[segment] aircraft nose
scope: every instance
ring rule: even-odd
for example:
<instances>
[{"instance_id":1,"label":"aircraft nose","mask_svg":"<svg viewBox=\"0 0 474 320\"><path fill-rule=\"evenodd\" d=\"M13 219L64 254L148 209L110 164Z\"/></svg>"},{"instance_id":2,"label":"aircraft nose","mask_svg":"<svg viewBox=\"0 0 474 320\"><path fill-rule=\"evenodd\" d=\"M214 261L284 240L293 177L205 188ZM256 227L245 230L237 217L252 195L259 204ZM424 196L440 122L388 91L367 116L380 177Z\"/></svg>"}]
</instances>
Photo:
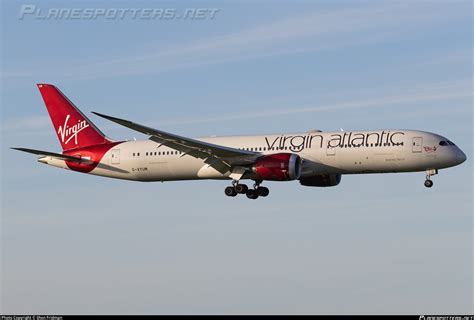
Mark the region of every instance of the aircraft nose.
<instances>
[{"instance_id":1,"label":"aircraft nose","mask_svg":"<svg viewBox=\"0 0 474 320\"><path fill-rule=\"evenodd\" d=\"M466 161L467 157L464 152L460 149L458 147L457 154L457 160L458 164L460 164Z\"/></svg>"}]
</instances>

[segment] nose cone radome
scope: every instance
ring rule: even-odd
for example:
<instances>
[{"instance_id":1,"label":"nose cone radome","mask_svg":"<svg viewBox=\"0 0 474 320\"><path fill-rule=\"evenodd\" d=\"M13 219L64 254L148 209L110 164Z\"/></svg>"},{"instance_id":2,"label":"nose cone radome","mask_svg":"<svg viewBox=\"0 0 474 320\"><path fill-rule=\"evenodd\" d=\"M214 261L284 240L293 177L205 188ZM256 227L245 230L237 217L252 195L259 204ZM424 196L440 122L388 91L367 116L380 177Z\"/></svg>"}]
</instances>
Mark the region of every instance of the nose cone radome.
<instances>
[{"instance_id":1,"label":"nose cone radome","mask_svg":"<svg viewBox=\"0 0 474 320\"><path fill-rule=\"evenodd\" d=\"M458 149L457 154L457 164L460 164L466 161L467 158L464 152L460 149Z\"/></svg>"}]
</instances>

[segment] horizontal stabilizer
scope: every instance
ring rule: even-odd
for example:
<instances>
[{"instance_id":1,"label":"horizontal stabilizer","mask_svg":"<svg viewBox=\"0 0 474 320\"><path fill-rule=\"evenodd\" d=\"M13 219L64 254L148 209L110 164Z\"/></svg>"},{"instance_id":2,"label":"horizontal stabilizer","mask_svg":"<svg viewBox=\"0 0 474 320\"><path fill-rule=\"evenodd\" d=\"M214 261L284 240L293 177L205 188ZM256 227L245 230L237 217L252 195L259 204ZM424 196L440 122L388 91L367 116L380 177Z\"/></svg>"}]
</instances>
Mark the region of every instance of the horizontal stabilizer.
<instances>
[{"instance_id":1,"label":"horizontal stabilizer","mask_svg":"<svg viewBox=\"0 0 474 320\"><path fill-rule=\"evenodd\" d=\"M86 159L82 159L79 157L69 156L61 154L45 151L23 148L10 148L12 149L29 153L35 154L41 156L48 156L61 160L76 162L80 163L81 162L87 161Z\"/></svg>"}]
</instances>

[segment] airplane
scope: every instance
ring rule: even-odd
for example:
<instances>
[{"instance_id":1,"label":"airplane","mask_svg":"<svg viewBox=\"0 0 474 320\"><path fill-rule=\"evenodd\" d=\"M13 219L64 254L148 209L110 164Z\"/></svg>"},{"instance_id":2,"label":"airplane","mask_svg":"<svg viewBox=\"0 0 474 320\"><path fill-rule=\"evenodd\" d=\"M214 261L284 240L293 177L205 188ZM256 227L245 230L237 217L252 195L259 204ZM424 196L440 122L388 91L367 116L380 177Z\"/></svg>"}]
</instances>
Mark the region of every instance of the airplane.
<instances>
[{"instance_id":1,"label":"airplane","mask_svg":"<svg viewBox=\"0 0 474 320\"><path fill-rule=\"evenodd\" d=\"M269 196L269 189L261 185L264 181L298 181L302 186L315 187L329 187L339 185L342 175L373 173L426 172L425 186L429 188L433 186L432 176L438 174L438 170L458 165L466 161L466 154L450 140L435 133L412 130L386 130L325 132L314 130L302 133L246 136L232 136L189 138L166 132L126 120L95 112L96 115L149 136L148 140L116 141L106 136L53 84L37 84L62 147L62 153L58 153L24 148L13 149L38 155L38 162L65 169L106 177L147 182L208 179L231 180L231 185L225 188L225 195L232 197L243 193L250 199ZM249 187L242 180L253 180L253 186Z\"/></svg>"}]
</instances>

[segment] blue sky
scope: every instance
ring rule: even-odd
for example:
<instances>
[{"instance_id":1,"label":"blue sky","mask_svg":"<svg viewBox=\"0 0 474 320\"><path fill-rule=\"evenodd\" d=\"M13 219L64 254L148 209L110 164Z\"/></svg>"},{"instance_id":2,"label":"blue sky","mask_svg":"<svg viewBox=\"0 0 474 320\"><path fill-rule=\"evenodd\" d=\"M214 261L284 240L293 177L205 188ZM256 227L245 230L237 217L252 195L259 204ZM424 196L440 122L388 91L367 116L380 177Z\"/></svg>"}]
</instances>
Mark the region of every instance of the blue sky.
<instances>
[{"instance_id":1,"label":"blue sky","mask_svg":"<svg viewBox=\"0 0 474 320\"><path fill-rule=\"evenodd\" d=\"M473 313L472 129L472 3L467 1L392 2L386 1L307 1L144 2L111 1L103 2L3 1L1 29L1 166L2 170L1 215L1 313L448 313ZM440 171L431 190L423 187L424 173L344 176L340 185L329 189L305 188L296 183L268 183L272 195L252 202L242 197L228 199L223 192L225 181L150 183L127 182L85 175L40 165L34 157L9 150L12 145L55 151L61 150L35 83L55 83L85 114L95 111L123 117L182 135L193 136L294 132L312 130L401 128L427 130L446 136L459 145L469 158L462 166ZM214 19L194 20L106 20L41 20L30 16L18 19L23 4L34 4L45 10L56 7L83 8L174 8L179 12L188 8L219 8ZM91 120L113 139L145 137L91 115Z\"/></svg>"}]
</instances>

